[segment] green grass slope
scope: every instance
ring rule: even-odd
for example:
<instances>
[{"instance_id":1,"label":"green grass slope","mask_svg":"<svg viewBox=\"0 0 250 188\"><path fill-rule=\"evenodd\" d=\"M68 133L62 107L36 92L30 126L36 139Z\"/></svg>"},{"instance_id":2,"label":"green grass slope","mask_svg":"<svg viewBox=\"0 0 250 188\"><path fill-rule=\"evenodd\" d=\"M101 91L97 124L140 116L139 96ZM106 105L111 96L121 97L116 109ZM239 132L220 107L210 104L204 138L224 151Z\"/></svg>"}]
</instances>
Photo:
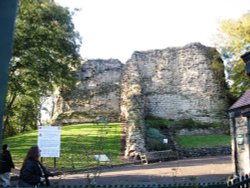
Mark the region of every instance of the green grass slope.
<instances>
[{"instance_id":1,"label":"green grass slope","mask_svg":"<svg viewBox=\"0 0 250 188\"><path fill-rule=\"evenodd\" d=\"M113 164L122 163L121 154L121 147L122 128L120 123L110 123L108 124L81 124L66 126L61 127L61 151L60 158L57 158L56 167L59 169L75 169L91 167L97 165L97 162L94 158L93 154L106 154L111 160ZM24 158L28 149L32 146L37 145L37 131L34 131L22 134L11 137L5 139L3 142L9 144L13 159L17 167L21 167ZM222 146L226 146L230 145L230 139L231 139L229 135L208 135L204 136L177 136L177 142L180 148L196 148L205 147ZM44 158L43 161L47 167L54 167L54 158Z\"/></svg>"},{"instance_id":2,"label":"green grass slope","mask_svg":"<svg viewBox=\"0 0 250 188\"><path fill-rule=\"evenodd\" d=\"M63 168L67 169L78 168L84 168L95 165L97 163L94 159L93 154L106 154L112 161L112 163L116 163L121 162L119 158L121 151L121 127L119 123L109 123L107 126L103 124L81 124L75 125L65 126L61 128L61 149L60 158L58 158L56 163L57 168ZM37 131L34 131L23 134L20 134L16 136L10 137L5 139L4 142L9 144L13 159L17 167L21 166L28 149L32 146L37 144ZM54 166L54 158L44 158L43 161L47 166L52 167Z\"/></svg>"}]
</instances>

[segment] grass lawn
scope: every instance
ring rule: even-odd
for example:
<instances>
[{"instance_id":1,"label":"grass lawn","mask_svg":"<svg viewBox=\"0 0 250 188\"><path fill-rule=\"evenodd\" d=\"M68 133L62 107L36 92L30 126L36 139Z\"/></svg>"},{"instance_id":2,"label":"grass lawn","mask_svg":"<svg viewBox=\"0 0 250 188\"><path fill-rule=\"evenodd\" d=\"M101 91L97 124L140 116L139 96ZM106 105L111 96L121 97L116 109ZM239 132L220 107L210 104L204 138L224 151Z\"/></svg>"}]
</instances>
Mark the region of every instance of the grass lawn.
<instances>
[{"instance_id":1,"label":"grass lawn","mask_svg":"<svg viewBox=\"0 0 250 188\"><path fill-rule=\"evenodd\" d=\"M202 136L177 136L177 142L180 147L185 148L193 148L206 147L223 146L229 146L231 142L231 138L230 135L206 135Z\"/></svg>"},{"instance_id":2,"label":"grass lawn","mask_svg":"<svg viewBox=\"0 0 250 188\"><path fill-rule=\"evenodd\" d=\"M108 125L102 124L84 124L65 126L61 127L61 151L60 158L57 159L57 168L61 169L62 168L68 169L77 168L83 168L95 165L97 163L94 159L93 154L105 154L112 160L112 164L121 162L119 158L121 150L121 127L119 123L109 123ZM3 142L9 144L13 159L16 166L19 167L21 166L28 149L32 146L37 144L37 131L32 131L32 132L21 134L11 137L5 139ZM47 167L53 167L54 162L54 158L44 158L43 161Z\"/></svg>"},{"instance_id":3,"label":"grass lawn","mask_svg":"<svg viewBox=\"0 0 250 188\"><path fill-rule=\"evenodd\" d=\"M60 158L57 159L57 163L56 167L59 169L68 169L92 167L98 165L94 158L94 154L105 154L112 160L112 164L122 163L121 156L121 128L120 123L109 123L108 125L102 124L80 124L76 125L64 126L61 129L61 151ZM37 145L37 131L34 131L22 134L11 137L5 139L3 142L9 144L15 165L19 168L21 166L24 158L28 149L32 146ZM195 148L204 147L223 146L230 145L230 141L231 139L229 135L208 135L204 136L178 136L177 141L178 145L183 148ZM43 161L46 167L54 167L54 158L44 158Z\"/></svg>"}]
</instances>

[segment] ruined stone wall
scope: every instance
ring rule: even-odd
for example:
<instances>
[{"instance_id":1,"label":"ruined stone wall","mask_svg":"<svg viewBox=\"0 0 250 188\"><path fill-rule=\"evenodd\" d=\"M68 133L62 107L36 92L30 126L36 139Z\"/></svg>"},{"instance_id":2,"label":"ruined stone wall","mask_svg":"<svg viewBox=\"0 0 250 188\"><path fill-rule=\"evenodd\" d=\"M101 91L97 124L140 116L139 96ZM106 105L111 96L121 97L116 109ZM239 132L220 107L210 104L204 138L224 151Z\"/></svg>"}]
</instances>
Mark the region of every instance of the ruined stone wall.
<instances>
[{"instance_id":1,"label":"ruined stone wall","mask_svg":"<svg viewBox=\"0 0 250 188\"><path fill-rule=\"evenodd\" d=\"M124 68L121 81L121 105L122 119L125 119L127 123L126 125L127 129L126 134L126 145L125 156L136 157L140 155L140 153L146 153L145 144L145 136L146 130L144 120L144 102L143 89L141 83L141 77L137 64L132 63L128 62Z\"/></svg>"},{"instance_id":2,"label":"ruined stone wall","mask_svg":"<svg viewBox=\"0 0 250 188\"><path fill-rule=\"evenodd\" d=\"M123 65L119 60L109 59L111 60L102 60L98 59L96 60L89 60L83 64L82 63L81 69L78 73L78 82L75 90L71 92L68 96L64 97L64 98L57 93L53 112L54 112L52 120L54 124L69 124L73 123L94 122L97 118L102 117L107 117L111 121L119 121L120 111L119 103L120 97L120 82L121 72Z\"/></svg>"},{"instance_id":3,"label":"ruined stone wall","mask_svg":"<svg viewBox=\"0 0 250 188\"><path fill-rule=\"evenodd\" d=\"M226 112L228 108L227 103L227 98L225 94L225 88L223 63L220 59L218 53L214 49L206 47L198 43L194 43L180 48L168 48L161 50L155 50L140 52L135 52L127 62L123 72L121 83L121 117L127 121L126 151L124 155L132 157L144 151L143 133L142 122L145 116L155 116L167 119L191 119L202 122L221 122L226 119ZM219 68L216 71L215 67Z\"/></svg>"},{"instance_id":4,"label":"ruined stone wall","mask_svg":"<svg viewBox=\"0 0 250 188\"><path fill-rule=\"evenodd\" d=\"M212 58L211 53L215 52L213 50L198 43L194 43L180 48L168 48L161 50L156 50L141 52L135 52L128 62L137 65L139 70L138 71L141 77L141 86L143 89L144 105L145 115L149 115L156 116L168 119L186 119L191 118L198 121L205 122L221 121L223 115L220 113L225 113L227 109L226 102L225 88L221 81L224 77L218 78L212 68ZM126 112L121 111L125 117L126 117Z\"/></svg>"},{"instance_id":5,"label":"ruined stone wall","mask_svg":"<svg viewBox=\"0 0 250 188\"><path fill-rule=\"evenodd\" d=\"M135 157L141 153L145 152L145 129L144 120L145 116L156 116L168 119L192 119L196 121L207 122L219 122L227 120L226 113L228 108L227 103L227 98L225 93L225 85L223 63L220 59L218 53L215 49L206 47L198 43L194 43L178 48L168 48L161 50L155 50L139 52L134 52L130 59L124 64L117 60L89 60L83 64L78 75L79 79L76 89L67 96L63 98L57 94L53 112L53 122L63 124L89 122L94 122L96 118L105 117L112 121L117 121L122 120L126 122L126 148L125 155Z\"/></svg>"}]
</instances>

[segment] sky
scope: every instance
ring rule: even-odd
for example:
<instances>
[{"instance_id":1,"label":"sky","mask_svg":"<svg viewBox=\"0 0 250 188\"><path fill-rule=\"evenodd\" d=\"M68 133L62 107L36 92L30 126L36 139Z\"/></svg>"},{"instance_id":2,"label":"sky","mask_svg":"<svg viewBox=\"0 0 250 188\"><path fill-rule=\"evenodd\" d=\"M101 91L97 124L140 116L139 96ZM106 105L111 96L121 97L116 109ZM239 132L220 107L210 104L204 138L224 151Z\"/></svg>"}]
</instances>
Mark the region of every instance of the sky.
<instances>
[{"instance_id":1,"label":"sky","mask_svg":"<svg viewBox=\"0 0 250 188\"><path fill-rule=\"evenodd\" d=\"M72 10L76 8L80 9L73 18L76 30L79 32L82 38L82 45L80 50L81 56L85 59L109 59L111 58L118 59L124 63L129 59L134 51L142 51L156 49L163 49L169 47L178 47L195 42L199 42L207 46L213 46L216 33L218 33L219 21L227 19L237 19L243 14L250 10L250 0L54 0L60 5L68 7Z\"/></svg>"}]
</instances>

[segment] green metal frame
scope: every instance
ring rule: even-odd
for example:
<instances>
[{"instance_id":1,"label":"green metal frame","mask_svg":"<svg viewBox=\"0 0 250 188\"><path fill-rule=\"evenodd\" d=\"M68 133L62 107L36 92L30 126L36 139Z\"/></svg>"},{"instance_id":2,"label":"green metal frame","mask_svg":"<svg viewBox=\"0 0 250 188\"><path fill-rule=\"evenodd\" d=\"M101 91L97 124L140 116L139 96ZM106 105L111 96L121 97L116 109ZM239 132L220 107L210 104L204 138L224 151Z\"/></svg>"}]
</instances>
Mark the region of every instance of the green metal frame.
<instances>
[{"instance_id":1,"label":"green metal frame","mask_svg":"<svg viewBox=\"0 0 250 188\"><path fill-rule=\"evenodd\" d=\"M10 59L11 59L12 42L14 29L16 15L17 9L18 0L1 0L0 3L0 147L2 144L4 127L3 122L3 117L4 113L5 105L7 90L8 76Z\"/></svg>"}]
</instances>

